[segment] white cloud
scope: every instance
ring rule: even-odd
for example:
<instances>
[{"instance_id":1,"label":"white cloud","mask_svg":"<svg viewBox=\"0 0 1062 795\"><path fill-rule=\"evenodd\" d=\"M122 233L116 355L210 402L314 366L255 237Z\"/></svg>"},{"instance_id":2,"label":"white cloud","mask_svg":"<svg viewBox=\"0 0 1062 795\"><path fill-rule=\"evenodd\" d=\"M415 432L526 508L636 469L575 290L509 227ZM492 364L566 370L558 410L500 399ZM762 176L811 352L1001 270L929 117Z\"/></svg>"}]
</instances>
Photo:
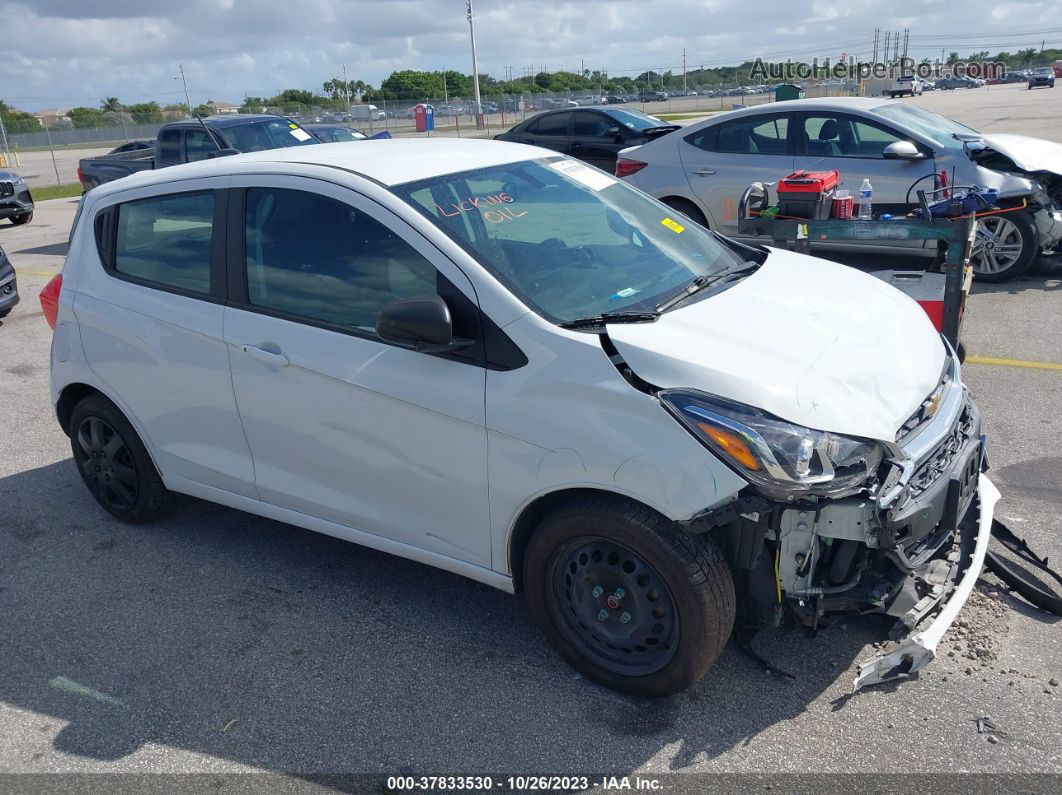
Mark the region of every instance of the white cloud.
<instances>
[{"instance_id":1,"label":"white cloud","mask_svg":"<svg viewBox=\"0 0 1062 795\"><path fill-rule=\"evenodd\" d=\"M395 68L471 70L464 0L145 0L0 0L4 53L0 61L0 96L25 108L92 103L109 94L127 101L176 101L183 92L174 79L178 62L183 60L193 101L240 98L245 94L270 94L287 87L315 89L347 65L348 76L377 83ZM954 49L964 55L973 50L1015 50L1041 43L1062 45L1062 23L1056 23L1055 4L1041 0L1013 0L991 11L998 24L983 14L955 15L953 3L897 0L886 7L875 4L839 4L832 0L567 0L475 0L480 69L500 77L508 65L519 76L525 68L578 69L582 58L588 68L633 75L648 68L680 70L683 47L690 66L731 64L757 56L802 59L850 53L869 58L874 27L890 31L912 28L911 51L916 58Z\"/></svg>"}]
</instances>

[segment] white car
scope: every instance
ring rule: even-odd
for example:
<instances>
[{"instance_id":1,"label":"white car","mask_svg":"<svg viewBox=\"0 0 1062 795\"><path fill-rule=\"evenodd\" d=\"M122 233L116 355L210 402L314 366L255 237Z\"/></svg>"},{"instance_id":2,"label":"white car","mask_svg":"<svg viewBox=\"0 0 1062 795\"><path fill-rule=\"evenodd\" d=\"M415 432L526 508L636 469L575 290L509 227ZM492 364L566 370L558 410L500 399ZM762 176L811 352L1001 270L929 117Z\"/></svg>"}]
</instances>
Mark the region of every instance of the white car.
<instances>
[{"instance_id":1,"label":"white car","mask_svg":"<svg viewBox=\"0 0 1062 795\"><path fill-rule=\"evenodd\" d=\"M899 76L884 93L891 98L921 95L924 90L924 83L917 75L906 75L904 76Z\"/></svg>"},{"instance_id":2,"label":"white car","mask_svg":"<svg viewBox=\"0 0 1062 795\"><path fill-rule=\"evenodd\" d=\"M863 664L859 685L905 676L926 665L980 573L997 493L983 473L979 415L961 379L958 361L918 305L880 280L830 262L720 239L611 175L549 151L511 143L447 139L374 141L259 152L139 173L94 189L82 200L63 273L45 291L59 297L52 309L51 396L80 475L96 502L118 519L136 523L160 518L180 494L191 495L433 565L527 597L533 617L564 658L589 678L625 692L657 697L696 683L725 646L738 610L746 623L789 616L822 627L838 612L881 612L897 617L907 636Z\"/></svg>"},{"instance_id":3,"label":"white car","mask_svg":"<svg viewBox=\"0 0 1062 795\"><path fill-rule=\"evenodd\" d=\"M917 190L939 187L942 174L954 185L996 190L996 204L1006 211L980 218L970 260L978 280L1002 281L1022 275L1040 253L1050 254L1062 248L1062 145L1051 141L1000 133L985 134L910 103L878 98L837 97L776 102L717 115L641 145L620 150L614 173L695 220L731 237L738 234L737 205L744 190L753 182L773 183L796 170L838 170L842 187L855 194L865 177L872 182L874 213L904 214L917 206ZM937 241L909 243L883 239L862 241L860 246L886 246L899 253L935 255ZM829 242L817 247L850 246Z\"/></svg>"}]
</instances>

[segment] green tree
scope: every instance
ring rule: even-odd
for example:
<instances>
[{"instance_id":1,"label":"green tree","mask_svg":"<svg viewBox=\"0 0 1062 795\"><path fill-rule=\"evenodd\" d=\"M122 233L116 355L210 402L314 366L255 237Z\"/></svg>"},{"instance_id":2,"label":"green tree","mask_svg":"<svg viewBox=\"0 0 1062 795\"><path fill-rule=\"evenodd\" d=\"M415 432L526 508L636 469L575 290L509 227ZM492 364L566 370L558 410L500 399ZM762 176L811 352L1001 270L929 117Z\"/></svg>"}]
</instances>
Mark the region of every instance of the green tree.
<instances>
[{"instance_id":1,"label":"green tree","mask_svg":"<svg viewBox=\"0 0 1062 795\"><path fill-rule=\"evenodd\" d=\"M94 108L84 107L77 107L69 110L67 115L74 127L80 129L101 127L107 123L107 117L103 110Z\"/></svg>"},{"instance_id":2,"label":"green tree","mask_svg":"<svg viewBox=\"0 0 1062 795\"><path fill-rule=\"evenodd\" d=\"M960 58L958 52L952 50L949 54L946 61L947 65L952 66L959 62Z\"/></svg>"},{"instance_id":3,"label":"green tree","mask_svg":"<svg viewBox=\"0 0 1062 795\"><path fill-rule=\"evenodd\" d=\"M117 97L107 97L100 101L100 109L104 112L118 113L124 108Z\"/></svg>"},{"instance_id":4,"label":"green tree","mask_svg":"<svg viewBox=\"0 0 1062 795\"><path fill-rule=\"evenodd\" d=\"M5 130L10 133L15 133L39 131L41 128L40 122L31 114L26 112L16 110L0 99L0 116L3 120Z\"/></svg>"},{"instance_id":5,"label":"green tree","mask_svg":"<svg viewBox=\"0 0 1062 795\"><path fill-rule=\"evenodd\" d=\"M1022 66L1026 66L1030 65L1037 55L1038 51L1034 48L1028 48L1017 51L1016 55Z\"/></svg>"},{"instance_id":6,"label":"green tree","mask_svg":"<svg viewBox=\"0 0 1062 795\"><path fill-rule=\"evenodd\" d=\"M157 102L151 101L152 102L138 103L126 106L124 109L131 117L133 122L138 124L157 123L162 122L163 118L161 108Z\"/></svg>"}]
</instances>

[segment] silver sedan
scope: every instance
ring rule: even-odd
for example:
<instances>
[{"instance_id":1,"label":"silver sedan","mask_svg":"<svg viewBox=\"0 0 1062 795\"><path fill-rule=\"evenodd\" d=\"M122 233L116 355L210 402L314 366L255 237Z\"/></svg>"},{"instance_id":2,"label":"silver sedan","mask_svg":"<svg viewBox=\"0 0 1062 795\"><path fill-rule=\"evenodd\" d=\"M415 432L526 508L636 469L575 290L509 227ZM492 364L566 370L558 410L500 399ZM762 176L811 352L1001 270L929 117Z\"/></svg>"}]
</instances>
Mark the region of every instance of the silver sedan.
<instances>
[{"instance_id":1,"label":"silver sedan","mask_svg":"<svg viewBox=\"0 0 1062 795\"><path fill-rule=\"evenodd\" d=\"M997 189L999 206L1012 210L980 219L971 262L980 279L999 282L1023 273L1040 252L1053 252L1062 238L1062 145L1017 135L984 135L957 122L906 103L876 98L827 98L777 102L718 115L643 145L622 150L616 174L699 222L730 236L737 236L737 202L750 182L773 182L797 169L839 171L842 186L855 197L864 178L872 180L875 213L904 214L917 205L917 190L939 188L944 174L949 184ZM934 254L933 244L905 244L908 253ZM897 247L896 241L881 241L881 245Z\"/></svg>"}]
</instances>

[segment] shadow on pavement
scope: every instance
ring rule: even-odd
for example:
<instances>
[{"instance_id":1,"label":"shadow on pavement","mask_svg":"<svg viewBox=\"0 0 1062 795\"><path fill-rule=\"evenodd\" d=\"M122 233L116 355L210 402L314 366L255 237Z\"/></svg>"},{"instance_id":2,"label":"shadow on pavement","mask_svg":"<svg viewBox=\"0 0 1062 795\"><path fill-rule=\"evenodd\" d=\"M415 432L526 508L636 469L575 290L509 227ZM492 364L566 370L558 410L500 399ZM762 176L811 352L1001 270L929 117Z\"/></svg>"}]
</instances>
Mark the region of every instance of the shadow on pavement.
<instances>
[{"instance_id":1,"label":"shadow on pavement","mask_svg":"<svg viewBox=\"0 0 1062 795\"><path fill-rule=\"evenodd\" d=\"M299 773L377 772L567 772L633 769L666 749L674 770L753 740L763 729L796 716L839 678L848 684L852 662L867 643L884 638L886 626L877 620L850 619L847 631L828 630L810 639L804 632L769 630L759 636L755 647L777 665L798 675L795 683L770 676L731 644L702 684L684 694L656 702L627 699L581 679L551 651L532 624L521 600L447 573L313 533L199 501L187 500L168 519L138 528L119 524L95 506L68 460L0 479L0 504L5 505L0 541L0 700L67 722L53 742L57 751L91 760L118 760L150 742L272 770Z\"/></svg>"}]
</instances>

